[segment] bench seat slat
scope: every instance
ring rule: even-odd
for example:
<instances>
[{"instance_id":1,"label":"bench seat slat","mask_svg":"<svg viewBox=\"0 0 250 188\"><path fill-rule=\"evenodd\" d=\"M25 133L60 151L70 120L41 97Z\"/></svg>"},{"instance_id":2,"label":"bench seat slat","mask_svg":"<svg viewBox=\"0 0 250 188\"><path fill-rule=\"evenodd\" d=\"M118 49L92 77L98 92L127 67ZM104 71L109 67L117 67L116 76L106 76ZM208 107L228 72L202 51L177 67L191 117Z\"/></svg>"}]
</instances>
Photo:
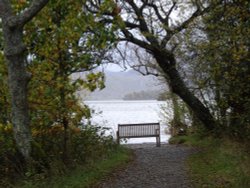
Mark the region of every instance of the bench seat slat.
<instances>
[{"instance_id":1,"label":"bench seat slat","mask_svg":"<svg viewBox=\"0 0 250 188\"><path fill-rule=\"evenodd\" d=\"M119 136L119 138L136 138L149 137L155 137L159 135L148 135L144 136L146 135L142 135L140 136Z\"/></svg>"}]
</instances>

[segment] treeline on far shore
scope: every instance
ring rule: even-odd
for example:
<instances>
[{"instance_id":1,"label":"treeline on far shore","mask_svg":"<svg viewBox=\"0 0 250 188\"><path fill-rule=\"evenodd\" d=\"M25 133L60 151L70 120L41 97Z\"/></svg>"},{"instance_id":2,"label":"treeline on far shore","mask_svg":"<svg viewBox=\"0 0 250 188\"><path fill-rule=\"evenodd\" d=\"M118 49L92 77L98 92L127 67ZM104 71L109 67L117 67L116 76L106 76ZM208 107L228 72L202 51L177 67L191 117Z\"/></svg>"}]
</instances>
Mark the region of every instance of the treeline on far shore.
<instances>
[{"instance_id":1,"label":"treeline on far shore","mask_svg":"<svg viewBox=\"0 0 250 188\"><path fill-rule=\"evenodd\" d=\"M167 99L166 92L164 92L157 90L150 90L144 91L145 90L138 92L134 92L127 94L123 97L123 100L152 100L165 101Z\"/></svg>"}]
</instances>

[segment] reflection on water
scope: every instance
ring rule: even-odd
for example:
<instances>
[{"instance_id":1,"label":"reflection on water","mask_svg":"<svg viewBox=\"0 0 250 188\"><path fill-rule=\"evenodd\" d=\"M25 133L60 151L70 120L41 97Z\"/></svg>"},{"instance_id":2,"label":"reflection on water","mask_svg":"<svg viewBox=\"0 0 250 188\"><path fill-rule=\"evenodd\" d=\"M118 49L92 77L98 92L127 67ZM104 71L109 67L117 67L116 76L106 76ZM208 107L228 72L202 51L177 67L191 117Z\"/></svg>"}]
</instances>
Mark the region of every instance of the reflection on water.
<instances>
[{"instance_id":1,"label":"reflection on water","mask_svg":"<svg viewBox=\"0 0 250 188\"><path fill-rule=\"evenodd\" d=\"M118 124L139 123L145 123L160 122L161 126L161 142L168 142L169 135L165 134L164 130L166 127L164 118L161 114L161 106L167 107L165 109L171 109L166 102L147 100L149 101L127 101L113 100L111 101L86 101L85 103L90 107L95 110L95 114L93 114L92 123L97 124L104 127L109 127L112 135L115 136L116 134ZM138 138L128 139L126 143L134 143L155 142L156 138L152 137L153 138Z\"/></svg>"}]
</instances>

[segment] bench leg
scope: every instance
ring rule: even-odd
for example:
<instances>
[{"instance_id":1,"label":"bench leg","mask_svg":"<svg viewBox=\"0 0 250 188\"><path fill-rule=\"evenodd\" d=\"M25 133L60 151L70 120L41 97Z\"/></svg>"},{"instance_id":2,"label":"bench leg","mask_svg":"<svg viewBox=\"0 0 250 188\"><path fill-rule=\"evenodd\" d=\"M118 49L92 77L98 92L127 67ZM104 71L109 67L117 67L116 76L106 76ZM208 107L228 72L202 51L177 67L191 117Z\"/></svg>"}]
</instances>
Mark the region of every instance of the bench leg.
<instances>
[{"instance_id":1,"label":"bench leg","mask_svg":"<svg viewBox=\"0 0 250 188\"><path fill-rule=\"evenodd\" d=\"M160 131L159 129L156 129L156 134L159 135L159 136L156 136L156 147L160 147Z\"/></svg>"},{"instance_id":2,"label":"bench leg","mask_svg":"<svg viewBox=\"0 0 250 188\"><path fill-rule=\"evenodd\" d=\"M117 134L117 144L120 145L120 142L119 133L118 130L116 136Z\"/></svg>"},{"instance_id":3,"label":"bench leg","mask_svg":"<svg viewBox=\"0 0 250 188\"><path fill-rule=\"evenodd\" d=\"M159 147L160 147L161 143L160 142L160 136L156 137L156 146Z\"/></svg>"}]
</instances>

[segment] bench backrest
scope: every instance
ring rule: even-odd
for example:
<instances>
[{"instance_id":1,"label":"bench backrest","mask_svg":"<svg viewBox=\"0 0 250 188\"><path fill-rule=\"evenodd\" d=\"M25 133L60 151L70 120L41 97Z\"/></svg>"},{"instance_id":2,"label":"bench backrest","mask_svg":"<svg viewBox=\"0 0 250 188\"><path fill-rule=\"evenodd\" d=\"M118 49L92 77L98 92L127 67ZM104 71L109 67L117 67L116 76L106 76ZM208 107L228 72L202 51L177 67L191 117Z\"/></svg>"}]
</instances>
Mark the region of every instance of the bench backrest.
<instances>
[{"instance_id":1,"label":"bench backrest","mask_svg":"<svg viewBox=\"0 0 250 188\"><path fill-rule=\"evenodd\" d=\"M125 138L142 137L154 137L159 136L160 132L160 124L158 123L147 123L143 124L118 124L118 130L120 139L121 138Z\"/></svg>"}]
</instances>

